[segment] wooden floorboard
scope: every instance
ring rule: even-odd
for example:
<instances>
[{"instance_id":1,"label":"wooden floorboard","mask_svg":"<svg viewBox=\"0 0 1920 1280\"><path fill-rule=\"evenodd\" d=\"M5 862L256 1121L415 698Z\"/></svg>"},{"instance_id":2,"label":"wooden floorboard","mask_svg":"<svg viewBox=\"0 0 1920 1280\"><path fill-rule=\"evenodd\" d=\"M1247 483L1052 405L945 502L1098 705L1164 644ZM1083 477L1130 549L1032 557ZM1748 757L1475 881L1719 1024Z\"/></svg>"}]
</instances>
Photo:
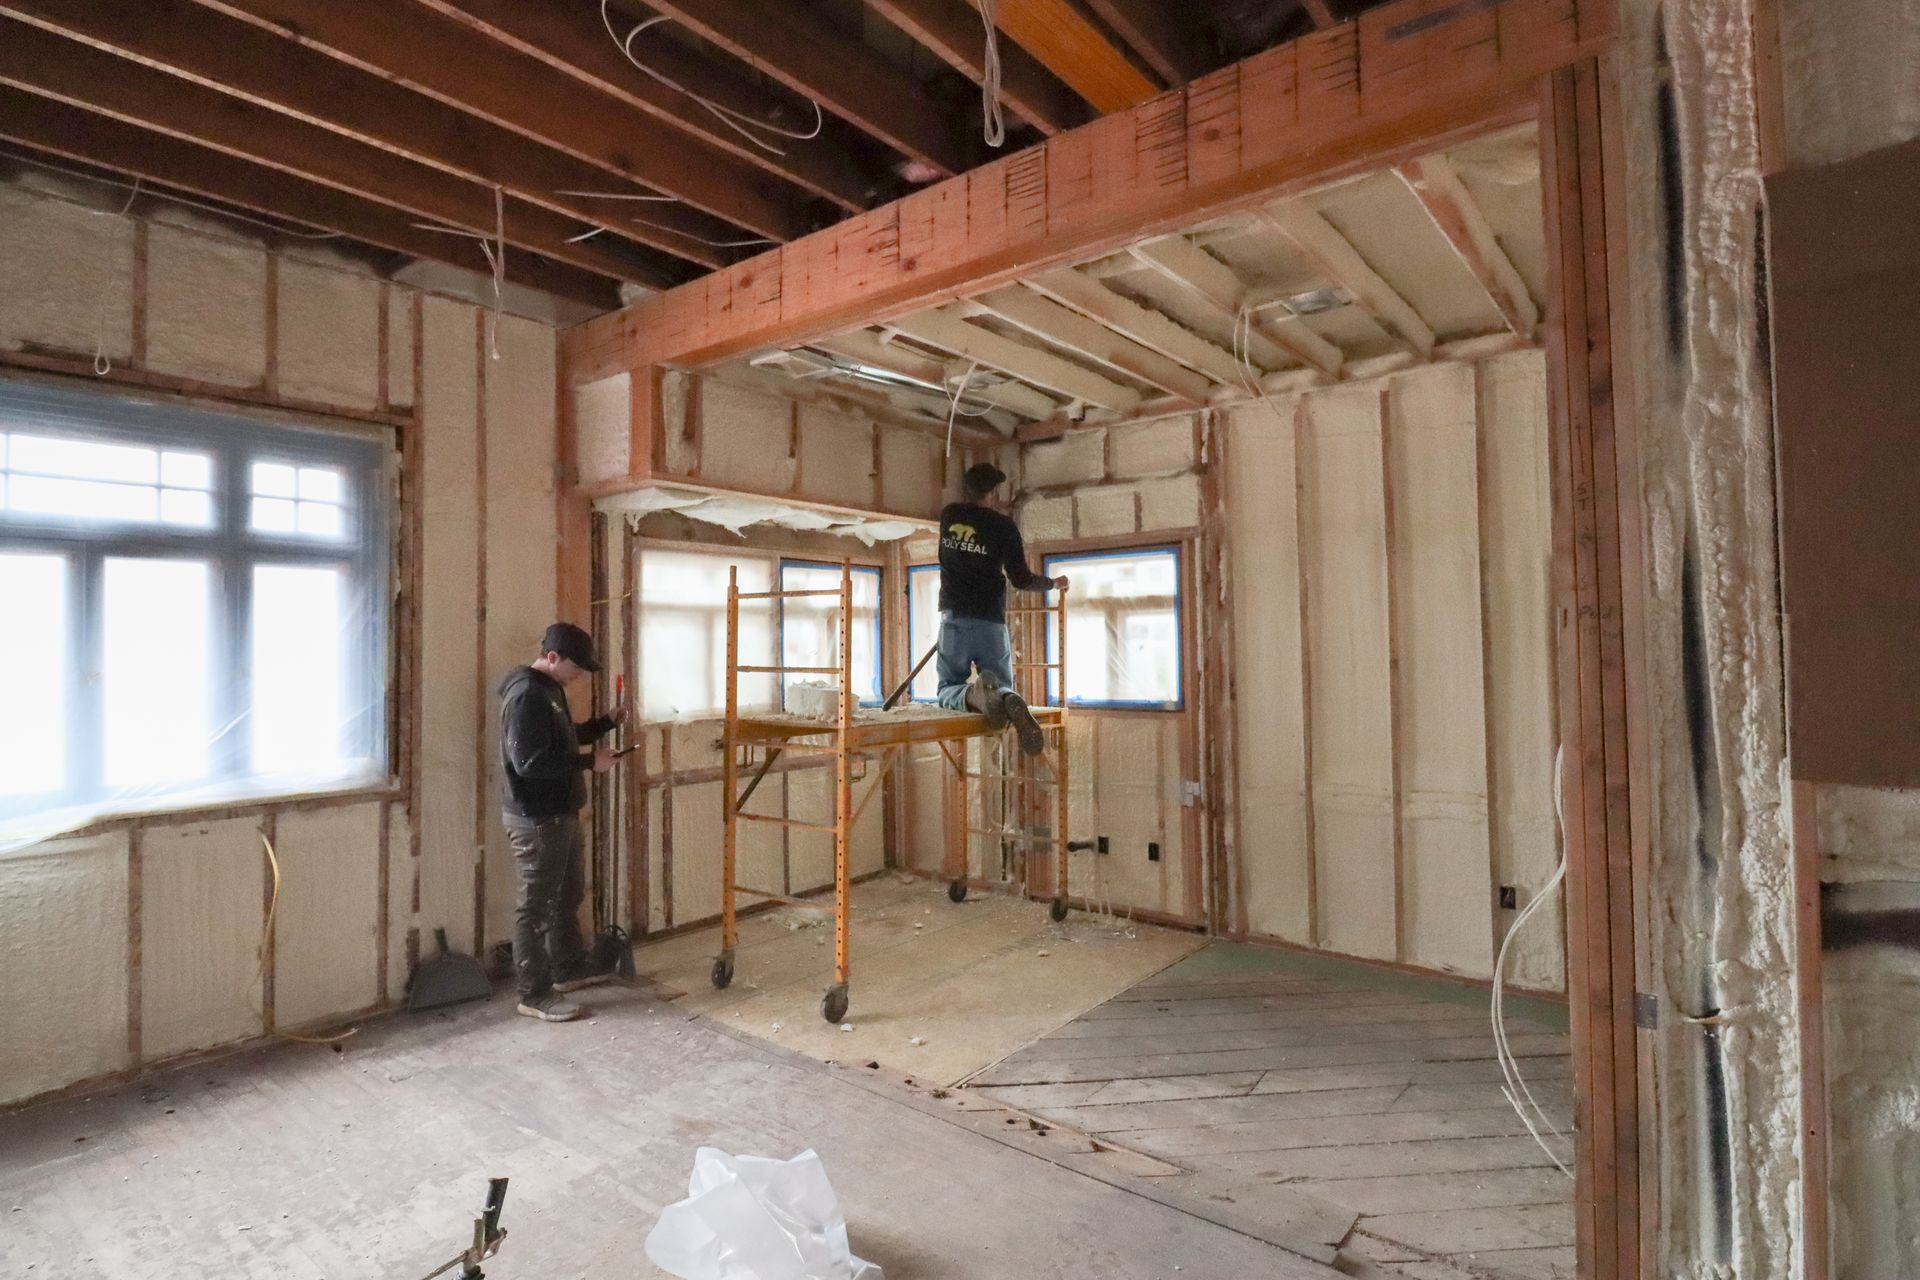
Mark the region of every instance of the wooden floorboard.
<instances>
[{"instance_id":1,"label":"wooden floorboard","mask_svg":"<svg viewBox=\"0 0 1920 1280\"><path fill-rule=\"evenodd\" d=\"M1530 1280L1572 1275L1572 1187L1507 1100L1505 1076L1495 1056L1485 995L1462 985L1310 957L1284 956L1216 944L1089 1011L974 1077L972 1089L1078 1133L1192 1171L1186 1178L1209 1197L1257 1214L1265 1196L1282 1218L1315 1201L1354 1215L1355 1224L1339 1256L1351 1274L1389 1280ZM1532 997L1507 1018L1508 1039L1534 1096L1561 1132L1571 1129L1571 1064L1564 1009Z\"/></svg>"}]
</instances>

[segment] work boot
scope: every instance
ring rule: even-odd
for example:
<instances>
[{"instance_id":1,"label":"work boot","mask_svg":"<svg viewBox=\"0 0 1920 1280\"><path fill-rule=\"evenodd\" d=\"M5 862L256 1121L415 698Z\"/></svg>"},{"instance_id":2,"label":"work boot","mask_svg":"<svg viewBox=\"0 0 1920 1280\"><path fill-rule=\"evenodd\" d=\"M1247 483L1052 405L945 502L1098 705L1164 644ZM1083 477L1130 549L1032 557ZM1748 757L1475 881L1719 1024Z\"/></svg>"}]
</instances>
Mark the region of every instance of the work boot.
<instances>
[{"instance_id":1,"label":"work boot","mask_svg":"<svg viewBox=\"0 0 1920 1280\"><path fill-rule=\"evenodd\" d=\"M554 981L553 988L556 992L567 993L608 982L613 976L610 969L597 969L585 960L578 964L564 968L561 976Z\"/></svg>"},{"instance_id":2,"label":"work boot","mask_svg":"<svg viewBox=\"0 0 1920 1280\"><path fill-rule=\"evenodd\" d=\"M990 729L996 732L1006 727L1009 719L1003 696L1003 690L997 676L989 672L981 671L967 684L965 694L966 705L969 710L986 717Z\"/></svg>"},{"instance_id":3,"label":"work boot","mask_svg":"<svg viewBox=\"0 0 1920 1280\"><path fill-rule=\"evenodd\" d=\"M1016 732L1022 752L1029 757L1041 755L1045 744L1043 731L1023 698L1013 691L1003 691L998 694L1001 703L1003 721L1011 723Z\"/></svg>"},{"instance_id":4,"label":"work boot","mask_svg":"<svg viewBox=\"0 0 1920 1280\"><path fill-rule=\"evenodd\" d=\"M517 1007L516 1013L549 1022L568 1022L580 1018L582 1011L580 1006L564 998L554 990L540 996L522 998Z\"/></svg>"}]
</instances>

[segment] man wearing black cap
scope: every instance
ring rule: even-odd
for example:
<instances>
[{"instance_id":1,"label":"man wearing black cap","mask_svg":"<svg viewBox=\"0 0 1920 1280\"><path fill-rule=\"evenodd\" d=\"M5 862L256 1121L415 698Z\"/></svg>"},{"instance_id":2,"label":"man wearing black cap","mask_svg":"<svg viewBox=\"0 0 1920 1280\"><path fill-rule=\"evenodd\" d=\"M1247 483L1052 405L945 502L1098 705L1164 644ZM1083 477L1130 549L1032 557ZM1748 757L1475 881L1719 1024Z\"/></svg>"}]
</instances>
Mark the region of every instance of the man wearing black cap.
<instances>
[{"instance_id":1,"label":"man wearing black cap","mask_svg":"<svg viewBox=\"0 0 1920 1280\"><path fill-rule=\"evenodd\" d=\"M582 1010L561 994L603 981L610 975L589 971L577 916L584 894L583 850L579 814L587 799L584 772L610 769L615 756L607 747L583 751L626 719L626 706L618 703L609 714L576 725L572 720L564 688L600 668L588 633L576 626L558 621L545 630L540 657L511 671L500 685L502 749L505 779L503 820L515 857L520 883L513 949L520 996L518 1013L560 1023L577 1018Z\"/></svg>"},{"instance_id":2,"label":"man wearing black cap","mask_svg":"<svg viewBox=\"0 0 1920 1280\"><path fill-rule=\"evenodd\" d=\"M1005 614L1005 588L1009 582L1018 589L1037 592L1068 588L1068 578L1045 578L1029 568L1021 533L994 496L1007 477L994 464L982 462L967 469L962 478L964 501L947 505L940 515L941 621L937 661L938 701L945 708L983 713L995 729L1010 723L1016 728L1024 753L1037 756L1044 747L1043 734L1025 702L1013 689L1012 647ZM969 672L977 667L978 677L970 683Z\"/></svg>"}]
</instances>

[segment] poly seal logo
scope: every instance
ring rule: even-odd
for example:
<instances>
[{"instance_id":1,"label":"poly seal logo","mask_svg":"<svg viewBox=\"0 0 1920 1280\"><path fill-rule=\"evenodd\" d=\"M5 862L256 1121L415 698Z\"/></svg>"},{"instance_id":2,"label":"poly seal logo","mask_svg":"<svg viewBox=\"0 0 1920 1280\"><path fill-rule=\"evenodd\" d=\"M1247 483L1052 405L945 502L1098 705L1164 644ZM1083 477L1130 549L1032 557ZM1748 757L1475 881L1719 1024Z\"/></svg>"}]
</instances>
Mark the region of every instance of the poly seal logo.
<instances>
[{"instance_id":1,"label":"poly seal logo","mask_svg":"<svg viewBox=\"0 0 1920 1280\"><path fill-rule=\"evenodd\" d=\"M941 542L943 549L951 549L959 552L983 556L987 556L992 553L979 541L976 526L962 522L952 522L947 525L945 534Z\"/></svg>"}]
</instances>

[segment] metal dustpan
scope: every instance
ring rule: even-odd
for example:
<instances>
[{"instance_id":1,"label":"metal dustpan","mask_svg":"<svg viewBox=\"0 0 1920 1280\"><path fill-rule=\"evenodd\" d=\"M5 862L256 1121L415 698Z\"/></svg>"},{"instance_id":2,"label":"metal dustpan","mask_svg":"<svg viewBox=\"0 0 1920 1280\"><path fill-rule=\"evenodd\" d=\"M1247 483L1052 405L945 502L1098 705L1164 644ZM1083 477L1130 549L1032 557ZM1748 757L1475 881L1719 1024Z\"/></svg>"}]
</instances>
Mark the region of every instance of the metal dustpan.
<instances>
[{"instance_id":1,"label":"metal dustpan","mask_svg":"<svg viewBox=\"0 0 1920 1280\"><path fill-rule=\"evenodd\" d=\"M450 949L444 928L436 928L435 935L439 949L438 954L424 959L416 967L408 983L408 1008L415 1011L490 997L493 990L484 968L477 959Z\"/></svg>"}]
</instances>

